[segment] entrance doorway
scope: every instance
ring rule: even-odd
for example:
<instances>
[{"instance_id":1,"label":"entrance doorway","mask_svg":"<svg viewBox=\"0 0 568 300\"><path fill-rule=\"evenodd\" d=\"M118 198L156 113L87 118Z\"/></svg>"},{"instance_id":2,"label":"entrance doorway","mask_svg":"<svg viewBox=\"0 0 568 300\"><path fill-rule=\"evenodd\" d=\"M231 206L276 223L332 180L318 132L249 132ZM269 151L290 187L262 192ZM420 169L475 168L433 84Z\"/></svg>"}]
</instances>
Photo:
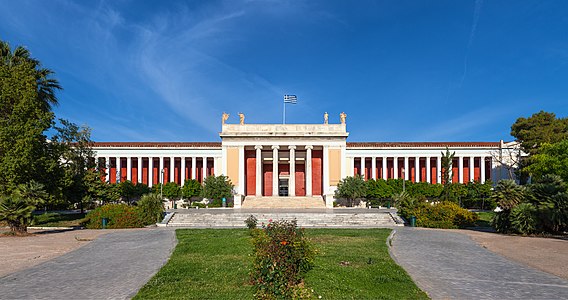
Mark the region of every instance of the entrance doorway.
<instances>
[{"instance_id":1,"label":"entrance doorway","mask_svg":"<svg viewBox=\"0 0 568 300\"><path fill-rule=\"evenodd\" d=\"M289 179L287 178L279 178L279 186L278 190L279 192L279 196L287 197L289 194L288 190L289 186Z\"/></svg>"}]
</instances>

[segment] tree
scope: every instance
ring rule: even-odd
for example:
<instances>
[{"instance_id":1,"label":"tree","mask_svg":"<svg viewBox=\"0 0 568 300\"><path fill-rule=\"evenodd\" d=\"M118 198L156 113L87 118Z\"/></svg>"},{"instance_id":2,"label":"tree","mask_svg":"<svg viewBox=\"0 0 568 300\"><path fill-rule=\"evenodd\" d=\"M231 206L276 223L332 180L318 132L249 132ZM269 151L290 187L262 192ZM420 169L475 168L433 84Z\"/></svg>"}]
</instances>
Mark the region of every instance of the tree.
<instances>
[{"instance_id":1,"label":"tree","mask_svg":"<svg viewBox=\"0 0 568 300\"><path fill-rule=\"evenodd\" d=\"M507 210L509 211L525 199L525 187L518 185L512 180L500 180L495 187L493 193L491 197L503 210Z\"/></svg>"},{"instance_id":2,"label":"tree","mask_svg":"<svg viewBox=\"0 0 568 300\"><path fill-rule=\"evenodd\" d=\"M451 153L448 147L446 147L446 153L442 152L441 163L441 171L442 183L444 187L440 196L442 200L449 201L456 200L452 196L452 181L451 183L452 176L452 172L453 160L456 152Z\"/></svg>"},{"instance_id":3,"label":"tree","mask_svg":"<svg viewBox=\"0 0 568 300\"><path fill-rule=\"evenodd\" d=\"M565 182L568 182L568 139L567 139L560 142L552 144L547 143L543 144L539 153L534 155L531 160L532 163L524 169L538 180L548 174L552 174L560 176Z\"/></svg>"},{"instance_id":4,"label":"tree","mask_svg":"<svg viewBox=\"0 0 568 300\"><path fill-rule=\"evenodd\" d=\"M187 199L188 203L191 204L191 199L194 197L198 197L200 196L202 191L202 187L200 183L196 180L192 179L188 179L190 180L186 180L181 190L182 197L186 199Z\"/></svg>"},{"instance_id":5,"label":"tree","mask_svg":"<svg viewBox=\"0 0 568 300\"><path fill-rule=\"evenodd\" d=\"M44 134L52 125L54 117L51 107L57 103L55 91L61 88L55 79L50 78L53 73L49 70L41 67L38 61L30 57L28 50L18 46L12 53L8 43L0 41L0 93L0 194L8 194L20 184L26 184L32 180L44 184L47 191L53 195L58 192L57 182L60 177L58 158L49 144Z\"/></svg>"},{"instance_id":6,"label":"tree","mask_svg":"<svg viewBox=\"0 0 568 300\"><path fill-rule=\"evenodd\" d=\"M532 155L540 153L540 149L543 144L546 143L552 144L563 140L568 139L568 118L556 118L554 113L541 111L528 118L521 117L517 119L511 128L511 134L521 145L523 151Z\"/></svg>"},{"instance_id":7,"label":"tree","mask_svg":"<svg viewBox=\"0 0 568 300\"><path fill-rule=\"evenodd\" d=\"M212 175L208 177L204 180L203 184L202 197L212 200L220 200L223 198L229 199L232 197L234 185L233 185L228 177L223 175L217 176Z\"/></svg>"},{"instance_id":8,"label":"tree","mask_svg":"<svg viewBox=\"0 0 568 300\"><path fill-rule=\"evenodd\" d=\"M32 217L32 213L35 208L34 206L29 204L23 199L17 196L2 196L0 199L0 221L6 221L10 228L11 232L21 235L26 233L28 225L31 223Z\"/></svg>"},{"instance_id":9,"label":"tree","mask_svg":"<svg viewBox=\"0 0 568 300\"><path fill-rule=\"evenodd\" d=\"M354 203L356 199L364 198L367 193L367 185L363 178L359 175L353 176L348 176L342 180L338 183L337 188L335 192L335 198L343 198L348 200L350 206L354 206Z\"/></svg>"},{"instance_id":10,"label":"tree","mask_svg":"<svg viewBox=\"0 0 568 300\"><path fill-rule=\"evenodd\" d=\"M163 187L163 196L169 200L174 201L179 199L181 195L181 188L174 182L167 182Z\"/></svg>"},{"instance_id":11,"label":"tree","mask_svg":"<svg viewBox=\"0 0 568 300\"><path fill-rule=\"evenodd\" d=\"M49 197L49 194L44 190L44 185L33 180L25 184L20 184L14 192L15 196L22 198L23 200L36 207L44 204Z\"/></svg>"},{"instance_id":12,"label":"tree","mask_svg":"<svg viewBox=\"0 0 568 300\"><path fill-rule=\"evenodd\" d=\"M144 225L148 225L156 223L160 221L162 217L164 210L163 202L159 195L155 194L144 194L141 198L137 203L137 207L139 215L143 224Z\"/></svg>"},{"instance_id":13,"label":"tree","mask_svg":"<svg viewBox=\"0 0 568 300\"><path fill-rule=\"evenodd\" d=\"M92 148L93 141L90 139L91 129L86 126L79 126L67 120L60 119L61 127L55 126L57 133L53 138L53 143L57 146L64 173L62 188L63 190L63 195L69 204L79 204L82 213L83 211L83 200L87 194L88 189L85 183L85 179L89 170L96 170L97 167Z\"/></svg>"}]
</instances>

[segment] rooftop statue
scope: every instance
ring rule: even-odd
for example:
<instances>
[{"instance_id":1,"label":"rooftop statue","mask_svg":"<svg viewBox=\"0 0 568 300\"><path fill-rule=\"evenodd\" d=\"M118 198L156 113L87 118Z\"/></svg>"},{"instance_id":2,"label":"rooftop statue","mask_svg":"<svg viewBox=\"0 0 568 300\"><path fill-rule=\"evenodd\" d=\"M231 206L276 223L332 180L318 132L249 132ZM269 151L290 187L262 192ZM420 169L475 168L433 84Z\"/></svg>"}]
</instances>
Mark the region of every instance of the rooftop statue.
<instances>
[{"instance_id":1,"label":"rooftop statue","mask_svg":"<svg viewBox=\"0 0 568 300\"><path fill-rule=\"evenodd\" d=\"M328 114L326 111L324 114L324 124L326 124L327 126L328 122Z\"/></svg>"},{"instance_id":2,"label":"rooftop statue","mask_svg":"<svg viewBox=\"0 0 568 300\"><path fill-rule=\"evenodd\" d=\"M238 113L240 120L240 125L244 125L245 115L242 113Z\"/></svg>"},{"instance_id":3,"label":"rooftop statue","mask_svg":"<svg viewBox=\"0 0 568 300\"><path fill-rule=\"evenodd\" d=\"M347 116L343 111L340 115L340 120L341 124L346 124L346 118Z\"/></svg>"},{"instance_id":4,"label":"rooftop statue","mask_svg":"<svg viewBox=\"0 0 568 300\"><path fill-rule=\"evenodd\" d=\"M229 116L229 114L228 114L224 112L223 111L222 118L222 124L224 125L227 120L228 120Z\"/></svg>"}]
</instances>

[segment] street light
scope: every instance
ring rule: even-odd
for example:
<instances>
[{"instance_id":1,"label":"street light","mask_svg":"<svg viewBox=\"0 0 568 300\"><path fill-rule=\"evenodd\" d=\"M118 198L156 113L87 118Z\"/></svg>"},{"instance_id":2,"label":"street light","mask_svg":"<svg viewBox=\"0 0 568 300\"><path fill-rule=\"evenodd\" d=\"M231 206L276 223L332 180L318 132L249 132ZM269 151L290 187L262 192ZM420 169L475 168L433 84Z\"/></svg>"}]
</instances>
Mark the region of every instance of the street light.
<instances>
[{"instance_id":1,"label":"street light","mask_svg":"<svg viewBox=\"0 0 568 300\"><path fill-rule=\"evenodd\" d=\"M402 173L403 185L403 192L405 192L405 180L406 182L405 175L405 169L402 169Z\"/></svg>"},{"instance_id":2,"label":"street light","mask_svg":"<svg viewBox=\"0 0 568 300\"><path fill-rule=\"evenodd\" d=\"M163 199L163 184L164 174L164 170L162 167L160 174L161 172L160 179L160 197L162 201Z\"/></svg>"}]
</instances>

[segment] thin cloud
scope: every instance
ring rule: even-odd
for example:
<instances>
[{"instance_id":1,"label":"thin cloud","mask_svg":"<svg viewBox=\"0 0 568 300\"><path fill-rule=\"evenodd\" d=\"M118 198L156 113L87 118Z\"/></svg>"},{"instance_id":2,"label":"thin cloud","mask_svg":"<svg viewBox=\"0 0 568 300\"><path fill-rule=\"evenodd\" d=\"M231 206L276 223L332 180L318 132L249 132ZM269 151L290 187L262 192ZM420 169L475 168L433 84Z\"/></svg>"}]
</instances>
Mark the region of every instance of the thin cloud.
<instances>
[{"instance_id":1,"label":"thin cloud","mask_svg":"<svg viewBox=\"0 0 568 300\"><path fill-rule=\"evenodd\" d=\"M476 33L480 15L483 3L483 0L476 0L474 9L472 25L464 58L464 65L463 72L458 85L458 88L461 88L466 77L468 68L468 62L470 50L472 46Z\"/></svg>"}]
</instances>

